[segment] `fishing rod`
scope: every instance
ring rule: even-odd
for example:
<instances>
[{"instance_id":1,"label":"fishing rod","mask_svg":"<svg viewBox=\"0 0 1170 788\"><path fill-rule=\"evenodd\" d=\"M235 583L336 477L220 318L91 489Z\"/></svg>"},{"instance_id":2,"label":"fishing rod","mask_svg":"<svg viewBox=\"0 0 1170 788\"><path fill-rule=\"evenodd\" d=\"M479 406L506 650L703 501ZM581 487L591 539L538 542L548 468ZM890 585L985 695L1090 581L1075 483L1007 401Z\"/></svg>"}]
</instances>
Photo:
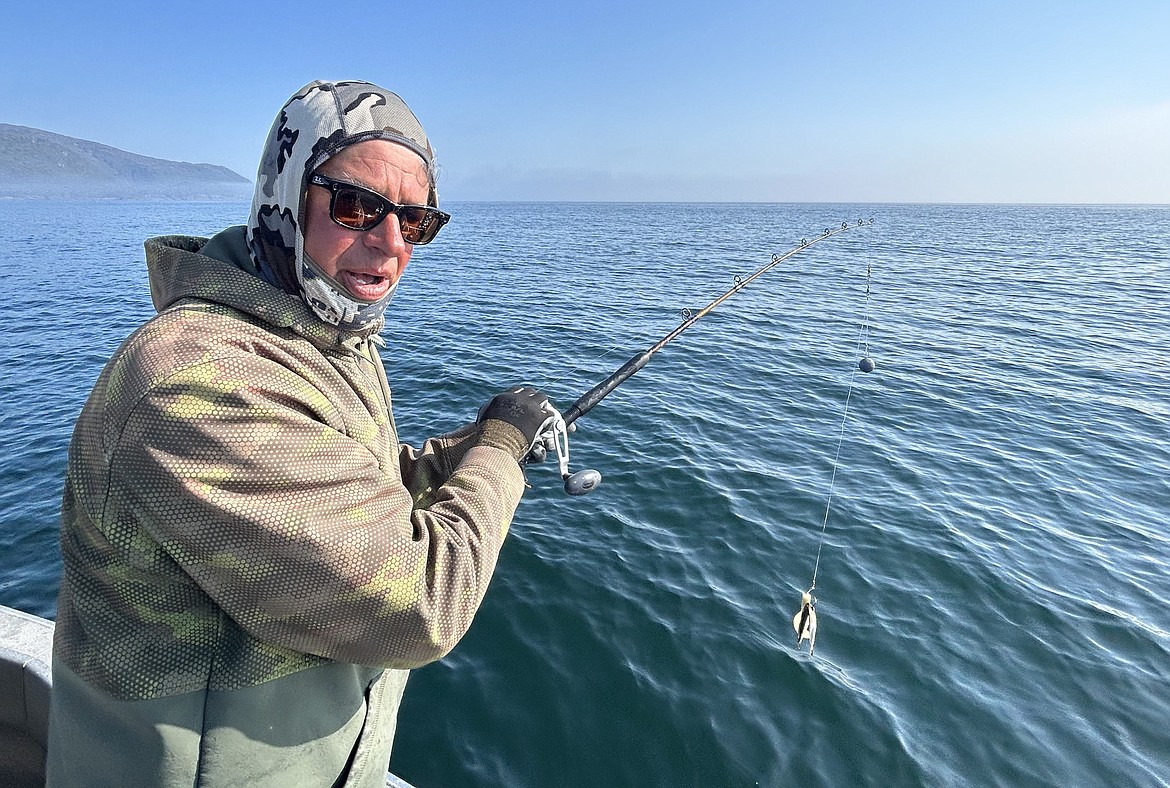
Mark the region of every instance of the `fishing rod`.
<instances>
[{"instance_id":1,"label":"fishing rod","mask_svg":"<svg viewBox=\"0 0 1170 788\"><path fill-rule=\"evenodd\" d=\"M591 469L568 473L568 433L574 430L573 423L591 410L616 388L644 367L652 356L733 295L776 266L821 241L844 232L852 228L874 223L874 218L860 220L852 226L847 221L835 228L827 228L818 236L810 240L802 238L799 244L782 254L773 254L770 261L759 268L746 278L736 277L733 286L697 312L684 311L684 321L651 347L633 356L608 377L580 397L562 414L555 415L549 428L535 444L529 456L533 462L542 462L550 451L556 453L566 494L577 496L586 494L597 488L601 481L601 472Z\"/></svg>"}]
</instances>

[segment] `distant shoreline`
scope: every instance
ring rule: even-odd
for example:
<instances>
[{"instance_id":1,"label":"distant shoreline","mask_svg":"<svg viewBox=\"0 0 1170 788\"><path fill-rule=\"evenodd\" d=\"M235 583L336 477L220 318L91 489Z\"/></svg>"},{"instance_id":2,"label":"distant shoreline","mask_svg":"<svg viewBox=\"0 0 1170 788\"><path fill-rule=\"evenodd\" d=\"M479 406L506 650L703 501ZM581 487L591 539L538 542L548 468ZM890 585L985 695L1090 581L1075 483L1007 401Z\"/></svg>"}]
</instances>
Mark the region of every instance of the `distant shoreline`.
<instances>
[{"instance_id":1,"label":"distant shoreline","mask_svg":"<svg viewBox=\"0 0 1170 788\"><path fill-rule=\"evenodd\" d=\"M70 201L112 200L131 201L141 200L182 202L195 201L245 201L251 199L254 189L250 182L236 182L224 183L210 182L138 183L127 181L116 181L100 183L88 182L73 184L58 182L48 183L3 183L0 187L0 200L31 200Z\"/></svg>"},{"instance_id":2,"label":"distant shoreline","mask_svg":"<svg viewBox=\"0 0 1170 788\"><path fill-rule=\"evenodd\" d=\"M0 201L11 202L25 201L34 202L172 202L176 203L197 202L250 202L252 196L250 188L247 193L233 194L214 194L179 196L172 195L148 194L107 195L95 194L82 195L72 194L44 194L36 195L0 194Z\"/></svg>"},{"instance_id":3,"label":"distant shoreline","mask_svg":"<svg viewBox=\"0 0 1170 788\"><path fill-rule=\"evenodd\" d=\"M0 199L97 200L235 200L251 198L253 181L223 166L166 160L135 154L106 145L30 127L0 123Z\"/></svg>"}]
</instances>

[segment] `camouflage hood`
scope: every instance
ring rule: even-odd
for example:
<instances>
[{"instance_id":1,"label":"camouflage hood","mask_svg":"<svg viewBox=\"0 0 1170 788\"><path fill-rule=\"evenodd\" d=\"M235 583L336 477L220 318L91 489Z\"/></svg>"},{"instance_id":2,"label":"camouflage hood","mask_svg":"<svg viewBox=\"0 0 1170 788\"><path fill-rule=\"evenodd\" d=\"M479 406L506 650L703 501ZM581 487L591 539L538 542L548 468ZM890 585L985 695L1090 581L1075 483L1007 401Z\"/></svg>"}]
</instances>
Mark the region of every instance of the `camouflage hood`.
<instances>
[{"instance_id":1,"label":"camouflage hood","mask_svg":"<svg viewBox=\"0 0 1170 788\"><path fill-rule=\"evenodd\" d=\"M333 82L315 81L298 90L283 107L269 132L258 170L248 226L249 249L256 267L269 282L304 299L321 320L346 330L379 330L394 287L381 301L370 303L353 299L342 286L330 279L304 252L304 199L310 174L344 147L366 140L383 139L403 145L421 156L430 174L429 204L438 207L433 152L420 122L398 95L370 83L357 81Z\"/></svg>"},{"instance_id":2,"label":"camouflage hood","mask_svg":"<svg viewBox=\"0 0 1170 788\"><path fill-rule=\"evenodd\" d=\"M228 307L274 329L288 329L324 350L373 333L375 326L349 332L321 320L302 298L275 288L253 273L243 227L232 227L209 239L178 235L154 237L144 243L153 306L160 313L179 302L192 299Z\"/></svg>"}]
</instances>

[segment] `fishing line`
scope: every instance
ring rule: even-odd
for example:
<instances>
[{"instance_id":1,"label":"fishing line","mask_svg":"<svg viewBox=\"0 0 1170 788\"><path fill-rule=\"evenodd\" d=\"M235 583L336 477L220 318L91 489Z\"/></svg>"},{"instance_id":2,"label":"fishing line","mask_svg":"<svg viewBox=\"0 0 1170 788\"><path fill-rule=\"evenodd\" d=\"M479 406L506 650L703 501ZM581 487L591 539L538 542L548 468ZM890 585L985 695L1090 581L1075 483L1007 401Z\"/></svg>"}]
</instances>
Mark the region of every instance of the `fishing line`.
<instances>
[{"instance_id":1,"label":"fishing line","mask_svg":"<svg viewBox=\"0 0 1170 788\"><path fill-rule=\"evenodd\" d=\"M817 573L830 513L835 484L844 437L854 383L857 371L870 372L876 367L869 355L869 313L872 272L872 262L867 267L867 275L865 295L865 304L861 326L858 335L856 354L859 358L858 364L852 370L849 381L842 419L839 430L839 437L833 462L829 488L816 559L809 592L815 590Z\"/></svg>"},{"instance_id":2,"label":"fishing line","mask_svg":"<svg viewBox=\"0 0 1170 788\"><path fill-rule=\"evenodd\" d=\"M872 274L872 261L867 266L864 310L855 351L858 361L851 371L839 432L838 441L832 465L830 481L810 588L802 594L801 605L792 622L797 635L797 647L805 640L809 640L809 655L813 654L817 624L814 592L831 509L836 480L857 370L867 373L872 372L876 366L869 354L869 323Z\"/></svg>"},{"instance_id":3,"label":"fishing line","mask_svg":"<svg viewBox=\"0 0 1170 788\"><path fill-rule=\"evenodd\" d=\"M595 365L617 352L621 348L621 344L615 344L609 348L590 358L581 360L573 366L565 370L563 374L559 377L550 379L543 383L543 387L547 389L551 389L575 377L577 373L586 371L589 367Z\"/></svg>"},{"instance_id":4,"label":"fishing line","mask_svg":"<svg viewBox=\"0 0 1170 788\"><path fill-rule=\"evenodd\" d=\"M579 361L572 367L559 377L549 380L543 384L546 388L551 389L559 384L572 379L579 372L584 372L590 367L613 355L622 349L622 345L619 343L613 345L590 358Z\"/></svg>"}]
</instances>

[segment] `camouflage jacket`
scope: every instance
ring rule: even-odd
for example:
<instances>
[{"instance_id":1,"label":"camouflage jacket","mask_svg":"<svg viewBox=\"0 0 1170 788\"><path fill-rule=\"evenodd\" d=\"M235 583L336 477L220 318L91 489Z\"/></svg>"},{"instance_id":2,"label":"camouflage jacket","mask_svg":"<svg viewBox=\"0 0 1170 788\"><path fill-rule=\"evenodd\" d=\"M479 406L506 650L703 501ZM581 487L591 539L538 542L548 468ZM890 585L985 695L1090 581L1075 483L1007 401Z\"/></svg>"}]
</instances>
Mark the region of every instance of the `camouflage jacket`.
<instances>
[{"instance_id":1,"label":"camouflage jacket","mask_svg":"<svg viewBox=\"0 0 1170 788\"><path fill-rule=\"evenodd\" d=\"M368 337L340 332L317 319L302 302L234 264L199 253L207 240L173 235L146 242L152 296L159 314L127 339L105 368L79 418L70 448L62 518L63 579L58 604L50 762L50 782L69 783L70 763L80 758L78 779L136 784L381 784L406 670L439 659L464 635L482 599L524 486L516 461L503 450L479 445L476 425L428 441L418 450L398 444L385 373ZM228 240L237 255L246 255L242 229Z\"/></svg>"}]
</instances>

